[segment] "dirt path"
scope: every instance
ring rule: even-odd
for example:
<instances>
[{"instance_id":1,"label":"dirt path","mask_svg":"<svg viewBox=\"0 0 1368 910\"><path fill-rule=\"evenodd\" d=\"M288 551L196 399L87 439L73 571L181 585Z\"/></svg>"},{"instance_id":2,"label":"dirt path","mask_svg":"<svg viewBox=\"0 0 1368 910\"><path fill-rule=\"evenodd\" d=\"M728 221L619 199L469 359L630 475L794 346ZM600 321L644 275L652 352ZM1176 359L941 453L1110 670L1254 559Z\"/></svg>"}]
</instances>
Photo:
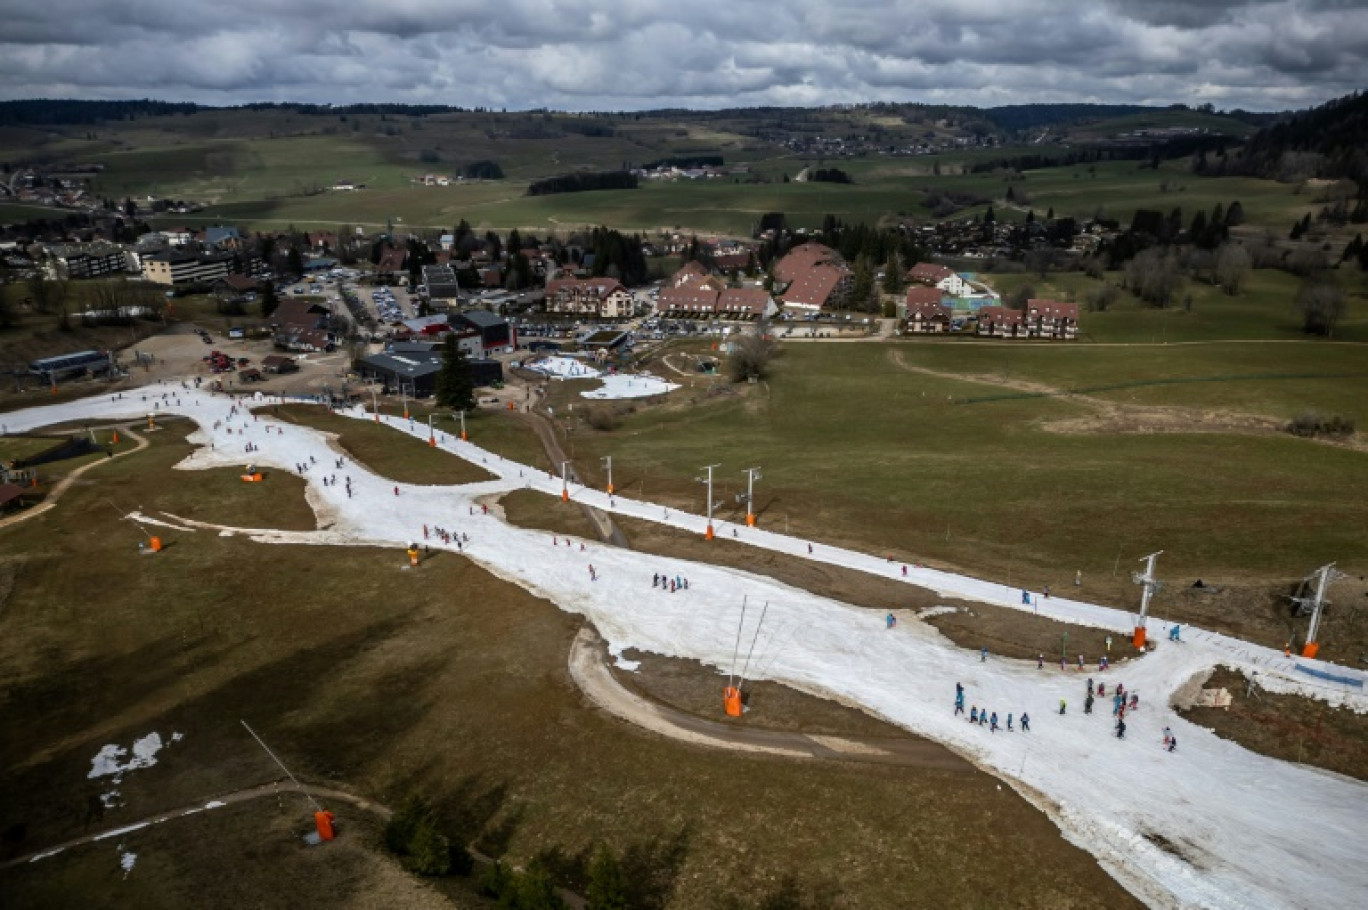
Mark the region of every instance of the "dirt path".
<instances>
[{"instance_id":1,"label":"dirt path","mask_svg":"<svg viewBox=\"0 0 1368 910\"><path fill-rule=\"evenodd\" d=\"M68 849L116 837L148 826L263 797L285 793L301 793L322 801L344 802L364 811L373 813L387 821L392 815L392 809L338 789L314 786L298 786L287 779L283 779L215 797L202 803L171 809L106 830L66 841L1 862L0 870L43 859Z\"/></svg>"},{"instance_id":2,"label":"dirt path","mask_svg":"<svg viewBox=\"0 0 1368 910\"><path fill-rule=\"evenodd\" d=\"M603 643L595 631L587 625L582 628L571 646L568 666L572 677L589 700L609 713L642 728L674 740L708 747L797 758L866 762L969 772L974 766L938 744L914 739L813 735L797 732L735 727L709 721L641 697L621 686L605 665Z\"/></svg>"},{"instance_id":3,"label":"dirt path","mask_svg":"<svg viewBox=\"0 0 1368 910\"><path fill-rule=\"evenodd\" d=\"M94 430L115 429L125 433L136 442L136 447L118 453L109 458L93 461L76 469L62 479L44 498L43 502L36 506L0 520L0 530L44 513L56 506L62 497L78 478L90 470L115 458L121 458L145 449L149 444L146 438L133 431L129 425L120 424L90 427Z\"/></svg>"},{"instance_id":4,"label":"dirt path","mask_svg":"<svg viewBox=\"0 0 1368 910\"><path fill-rule=\"evenodd\" d=\"M579 483L573 463L566 455L561 447L549 418L534 407L521 413L519 417L527 422L536 434L553 465L559 465L568 461L567 476L569 480ZM608 514L580 502L581 509L597 530L601 539L605 542L623 548L631 547L626 537Z\"/></svg>"},{"instance_id":5,"label":"dirt path","mask_svg":"<svg viewBox=\"0 0 1368 910\"><path fill-rule=\"evenodd\" d=\"M902 350L888 349L888 358L894 366L906 372L943 379L974 383L1073 402L1089 408L1090 414L1041 421L1040 425L1045 431L1066 434L1124 433L1137 434L1172 433L1227 433L1270 437L1286 435L1283 422L1266 416L1228 412L1224 410L1123 403L1041 383L986 374L959 373L935 370L907 363ZM1308 439L1321 444L1368 452L1368 439L1356 435L1346 440Z\"/></svg>"}]
</instances>

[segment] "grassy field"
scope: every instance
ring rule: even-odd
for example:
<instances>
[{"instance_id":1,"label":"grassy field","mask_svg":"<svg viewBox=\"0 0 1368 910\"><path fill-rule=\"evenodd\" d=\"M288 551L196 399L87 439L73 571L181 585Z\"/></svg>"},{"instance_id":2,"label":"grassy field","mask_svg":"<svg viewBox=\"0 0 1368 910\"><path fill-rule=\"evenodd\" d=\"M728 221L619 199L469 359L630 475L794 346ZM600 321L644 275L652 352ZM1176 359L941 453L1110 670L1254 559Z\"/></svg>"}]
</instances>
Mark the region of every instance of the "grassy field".
<instances>
[{"instance_id":1,"label":"grassy field","mask_svg":"<svg viewBox=\"0 0 1368 910\"><path fill-rule=\"evenodd\" d=\"M168 532L169 547L154 558L134 555L135 531L98 502L112 490L130 501L149 501L167 487L192 500L201 496L199 475L169 470L188 449L168 430L147 451L111 463L95 484L72 490L70 501L20 527L1 530L0 703L9 735L0 738L0 816L6 820L4 850L11 854L273 779L280 773L238 724L246 718L298 775L394 804L412 791L427 793L453 835L518 863L555 844L571 855L598 842L668 856L670 844L683 844L683 853L662 867L673 908L715 907L732 897L751 907L790 877L806 893L833 896L814 906L897 906L908 896L935 907L1036 907L1135 906L1135 902L1025 801L979 772L784 761L704 751L645 735L585 707L564 666L579 621L453 555L436 556L409 572L399 551L259 545L240 537ZM346 896L371 894L368 859L344 864L325 850L302 859L294 836L307 825L307 808L288 798L279 813L231 810L124 834L116 841L140 857L126 882L112 866L112 841L69 851L54 863L0 874L5 905L72 904L94 887L152 906L176 906L189 882L216 880L195 899L205 907L297 906L303 863L323 890ZM106 743L127 743L151 731L183 733L151 767L129 772L119 786L121 805L105 810L97 797L109 783L87 778L92 756ZM242 500L225 519L248 526L269 522L279 502ZM223 853L241 842L254 874L223 869ZM344 806L335 808L350 831L365 823ZM374 905L405 905L402 890L391 890Z\"/></svg>"},{"instance_id":2,"label":"grassy field","mask_svg":"<svg viewBox=\"0 0 1368 910\"><path fill-rule=\"evenodd\" d=\"M581 475L597 483L599 457L613 454L616 484L626 493L701 511L703 488L693 482L702 465L717 463L722 519L741 519L732 497L743 490L743 467L760 464L765 474L756 494L762 525L904 559L947 565L1017 584L1063 590L1081 568L1088 598L1130 606L1135 596L1127 577L1136 557L1164 548L1162 573L1179 586L1197 577L1273 585L1284 583L1333 558L1358 575L1368 570L1368 514L1360 497L1345 494L1368 485L1368 458L1361 452L1304 441L1278 433L1205 432L1199 416L1169 432L1130 433L1115 427L1054 429L1093 415L1088 404L1055 396L975 400L1013 390L957 378L954 373L999 372L1040 381L1113 382L1128 376L1145 381L1171 374L1198 376L1311 372L1340 375L1333 379L1252 378L1146 387L1109 393L1111 400L1138 398L1169 406L1244 409L1285 420L1307 405L1364 419L1368 390L1361 349L1324 345L1193 347L1165 349L1009 348L986 345L789 345L769 382L736 396L687 393L662 409L637 409L614 432L575 431L575 459ZM1288 623L1276 620L1269 597L1267 626L1251 630L1262 642L1281 647ZM1326 656L1356 660L1361 629ZM1182 601L1172 598L1157 609L1179 611ZM924 365L941 375L913 372L903 365Z\"/></svg>"},{"instance_id":3,"label":"grassy field","mask_svg":"<svg viewBox=\"0 0 1368 910\"><path fill-rule=\"evenodd\" d=\"M512 179L446 187L411 186L399 170L357 146L352 172L375 175L365 191L300 195L310 150L302 146L285 157L294 165L254 166L240 178L224 177L214 185L186 186L204 198L211 191L219 203L197 216L167 216L161 221L197 223L224 221L260 227L354 224L377 226L394 217L411 227L449 228L463 217L478 229L528 229L543 231L604 223L625 230L686 230L748 236L764 212L785 212L792 227L817 228L828 213L850 223L878 223L894 215L929 218L924 193L930 189L965 192L998 202L999 218L1024 219L1028 205L1042 215L1052 207L1057 215L1087 219L1100 211L1127 224L1137 208L1183 209L1187 216L1238 200L1243 204L1248 224L1283 231L1315 205L1289 185L1245 178L1197 178L1175 165L1141 171L1131 162L1103 163L1093 169L1059 168L1028 172L1025 180L1008 183L999 173L931 175L923 159L880 159L851 169L865 174L853 184L775 182L752 184L729 180L664 182L645 180L637 190L602 191L537 197L525 196L526 181ZM127 162L130 187L145 173L185 173L154 155L147 162ZM1015 209L1002 205L1009 185L1022 202ZM784 173L794 177L803 165L795 160ZM1173 187L1161 194L1160 183Z\"/></svg>"},{"instance_id":4,"label":"grassy field","mask_svg":"<svg viewBox=\"0 0 1368 910\"><path fill-rule=\"evenodd\" d=\"M1080 302L1081 341L1115 344L1231 340L1307 340L1295 302L1301 283L1296 277L1275 269L1252 270L1239 294L1232 296L1205 282L1184 280L1173 306L1162 310L1145 304L1125 289L1119 290L1118 301L1102 312L1089 312L1085 305L1089 295L1104 282L1120 287L1122 276L1119 272L1108 272L1103 279L1093 279L1080 272L1051 273L1044 277L1024 274L986 274L979 276L1004 296L1026 284L1035 290L1035 296ZM1346 278L1347 312L1335 331L1335 340L1368 342L1368 297L1351 272ZM1193 301L1190 310L1183 305L1183 298L1190 295Z\"/></svg>"},{"instance_id":5,"label":"grassy field","mask_svg":"<svg viewBox=\"0 0 1368 910\"><path fill-rule=\"evenodd\" d=\"M428 446L426 441L399 435L381 424L336 415L322 405L265 406L257 411L283 420L337 435L337 445L353 459L378 475L400 483L442 485L473 483L493 479L494 475L471 463Z\"/></svg>"}]
</instances>

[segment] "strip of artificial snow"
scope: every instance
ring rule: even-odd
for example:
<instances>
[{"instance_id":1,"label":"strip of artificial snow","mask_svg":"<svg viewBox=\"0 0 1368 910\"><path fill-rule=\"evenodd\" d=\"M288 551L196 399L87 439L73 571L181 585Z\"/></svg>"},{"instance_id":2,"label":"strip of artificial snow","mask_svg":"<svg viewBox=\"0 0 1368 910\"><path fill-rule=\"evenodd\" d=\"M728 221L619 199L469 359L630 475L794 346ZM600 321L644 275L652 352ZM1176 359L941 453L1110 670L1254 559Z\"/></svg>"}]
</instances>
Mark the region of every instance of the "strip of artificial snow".
<instances>
[{"instance_id":1,"label":"strip of artificial snow","mask_svg":"<svg viewBox=\"0 0 1368 910\"><path fill-rule=\"evenodd\" d=\"M598 369L579 359L560 356L548 356L524 362L523 368L557 379L586 379L599 378L602 374Z\"/></svg>"},{"instance_id":2,"label":"strip of artificial snow","mask_svg":"<svg viewBox=\"0 0 1368 910\"><path fill-rule=\"evenodd\" d=\"M153 409L190 416L201 425L190 441L204 446L177 467L191 469L255 463L284 471L317 460L305 473L310 503L330 522L326 532L241 531L263 542L393 546L397 566L406 563L402 548L432 524L468 535L462 553L493 573L590 620L610 646L698 660L726 672L732 663L742 598L770 607L746 677L770 679L858 706L947 745L1017 787L1124 885L1151 905L1232 908L1361 906L1368 891L1368 867L1358 854L1368 832L1368 785L1339 775L1259 756L1182 719L1169 706L1171 696L1195 676L1220 663L1253 672L1283 689L1365 709L1361 671L1284 655L1235 638L1185 626L1179 646L1162 640L1167 622L1151 619L1157 649L1106 674L1141 696L1141 710L1129 715L1127 740L1115 739L1104 699L1093 717L1080 714L1084 675L970 652L954 646L924 623L906 622L886 630L882 613L847 605L738 570L639 553L584 540L585 548L555 546L547 533L511 527L479 506L484 498L523 488L559 496L561 480L439 432L438 446L491 471L499 479L456 488L395 484L347 462L339 470L325 434L243 412L233 399L155 385L119 399L90 399L5 415L12 431L79 419L137 417ZM1057 597L1047 599L1004 585L809 542L762 530L717 523L718 533L758 547L919 585L952 597L977 600L1128 634L1136 619L1126 612ZM706 519L661 506L573 486L572 497L596 507L702 534ZM991 733L952 714L955 682L966 687L966 702L1005 715L1030 713L1032 733ZM652 586L651 575L661 572L689 579L689 589L672 592ZM1334 684L1296 672L1297 665L1333 671L1349 681ZM390 428L426 439L427 427L385 417ZM1174 754L1160 748L1162 729L1171 727L1180 742ZM335 473L340 483L324 487L318 478ZM748 615L744 626L750 638L759 620ZM1070 713L1056 713L1061 698L1070 701ZM351 499L341 480L352 478Z\"/></svg>"},{"instance_id":3,"label":"strip of artificial snow","mask_svg":"<svg viewBox=\"0 0 1368 910\"><path fill-rule=\"evenodd\" d=\"M614 400L640 398L664 394L674 389L679 388L678 384L670 383L649 374L611 374L602 377L603 387L580 393L583 398L601 400Z\"/></svg>"}]
</instances>

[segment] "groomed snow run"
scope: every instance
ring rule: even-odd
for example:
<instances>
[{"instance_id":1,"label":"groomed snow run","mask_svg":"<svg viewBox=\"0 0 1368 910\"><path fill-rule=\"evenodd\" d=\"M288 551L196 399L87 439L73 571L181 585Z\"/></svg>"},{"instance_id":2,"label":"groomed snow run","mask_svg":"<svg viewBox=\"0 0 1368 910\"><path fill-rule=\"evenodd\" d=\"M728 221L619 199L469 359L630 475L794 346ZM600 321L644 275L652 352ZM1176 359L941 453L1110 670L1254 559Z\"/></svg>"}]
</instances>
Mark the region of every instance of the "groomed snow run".
<instances>
[{"instance_id":1,"label":"groomed snow run","mask_svg":"<svg viewBox=\"0 0 1368 910\"><path fill-rule=\"evenodd\" d=\"M580 393L583 398L596 400L641 398L664 394L680 386L649 374L607 374L602 377L602 387Z\"/></svg>"},{"instance_id":2,"label":"groomed snow run","mask_svg":"<svg viewBox=\"0 0 1368 910\"><path fill-rule=\"evenodd\" d=\"M235 410L235 400L183 388L176 383L5 415L11 432L67 421L142 417L150 410L188 415L201 426L190 440L203 446L178 467L192 469L255 464L283 472L316 459L305 475L310 503L330 527L316 532L240 531L261 542L393 546L397 566L406 562L402 549L427 523L469 535L463 553L489 571L592 621L615 654L630 648L702 661L725 671L730 666L743 595L751 605L770 604L749 674L865 707L913 732L938 740L1009 783L1051 817L1069 840L1092 853L1116 879L1151 906L1228 908L1357 907L1368 905L1368 866L1361 857L1368 826L1368 785L1340 775L1259 756L1182 719L1168 705L1175 691L1217 663L1254 671L1280 689L1368 710L1361 671L1295 658L1221 634L1184 626L1182 645L1163 640L1168 623L1152 617L1148 629L1158 648L1136 661L1115 661L1104 681L1140 693L1141 710L1127 716L1127 739L1115 739L1104 699L1092 717L1081 714L1085 674L974 653L954 646L923 622L905 621L886 631L883 613L840 603L742 571L623 550L594 541L554 547L550 533L513 528L478 506L483 498L524 487L559 497L562 480L439 433L438 446L490 470L500 479L458 487L397 485L351 464L334 468L338 454L317 431ZM935 591L1112 630L1123 644L1136 618L1123 611L1055 597L1023 605L1019 588L886 560L754 529L719 524L717 532L747 544L915 584ZM703 517L572 486L572 498L596 507L703 533ZM966 703L1018 718L1029 711L1032 733L993 733L953 716L954 683L966 687ZM673 594L650 584L655 572L686 577L690 589ZM1343 675L1351 684L1326 683L1295 670L1298 664ZM385 417L390 428L426 439L427 427ZM1178 736L1178 751L1167 754L1159 744L1166 725ZM335 474L339 483L324 488L321 477ZM1060 699L1070 701L1069 714L1057 714ZM354 495L348 499L343 477L350 476ZM747 637L759 617L747 615Z\"/></svg>"},{"instance_id":3,"label":"groomed snow run","mask_svg":"<svg viewBox=\"0 0 1368 910\"><path fill-rule=\"evenodd\" d=\"M548 356L524 362L523 366L527 369L557 379L598 379L602 381L602 387L580 393L582 398L597 400L609 400L639 398L664 394L679 387L649 373L634 374L606 373L587 363L574 358L559 356Z\"/></svg>"}]
</instances>

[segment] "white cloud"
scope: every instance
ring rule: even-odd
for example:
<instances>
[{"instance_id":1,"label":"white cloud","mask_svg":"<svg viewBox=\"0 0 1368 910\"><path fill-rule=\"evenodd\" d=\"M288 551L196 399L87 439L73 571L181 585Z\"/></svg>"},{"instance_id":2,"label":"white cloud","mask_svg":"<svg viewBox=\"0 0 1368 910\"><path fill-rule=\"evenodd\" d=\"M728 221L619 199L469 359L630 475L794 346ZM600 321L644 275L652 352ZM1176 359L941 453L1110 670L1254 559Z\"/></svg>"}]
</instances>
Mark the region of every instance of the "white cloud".
<instances>
[{"instance_id":1,"label":"white cloud","mask_svg":"<svg viewBox=\"0 0 1368 910\"><path fill-rule=\"evenodd\" d=\"M210 2L204 0L47 0L10 10L0 42L0 97L149 97L223 104L256 100L432 102L517 108L626 109L897 100L979 104L1072 100L1160 103L1213 101L1222 106L1273 109L1327 99L1363 87L1368 70L1368 20L1363 3L1343 0L1110 0L1089 6L1062 0L787 0L782 4L721 0L616 2L593 0L393 0L380 4L333 4L319 0Z\"/></svg>"}]
</instances>

